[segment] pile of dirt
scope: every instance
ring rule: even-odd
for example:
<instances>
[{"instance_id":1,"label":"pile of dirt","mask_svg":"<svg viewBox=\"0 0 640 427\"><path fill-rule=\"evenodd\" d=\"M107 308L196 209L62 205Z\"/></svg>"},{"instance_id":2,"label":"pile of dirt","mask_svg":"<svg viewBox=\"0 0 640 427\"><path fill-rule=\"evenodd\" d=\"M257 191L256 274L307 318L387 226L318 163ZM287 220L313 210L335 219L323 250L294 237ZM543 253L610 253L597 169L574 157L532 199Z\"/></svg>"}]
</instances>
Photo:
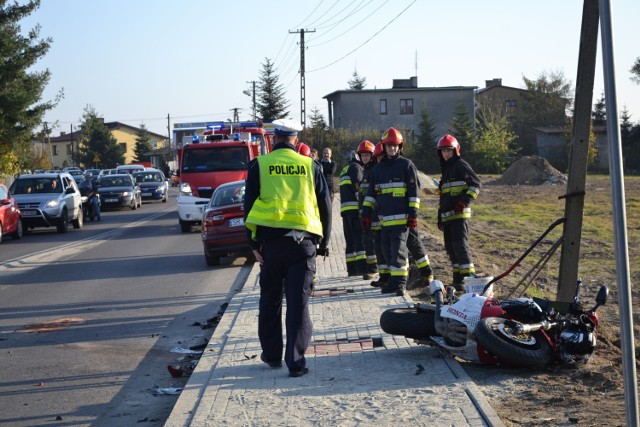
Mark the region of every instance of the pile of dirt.
<instances>
[{"instance_id":1,"label":"pile of dirt","mask_svg":"<svg viewBox=\"0 0 640 427\"><path fill-rule=\"evenodd\" d=\"M514 163L503 173L502 177L493 182L493 184L502 185L533 185L558 184L562 183L566 184L567 180L566 176L556 169L545 159L539 156L524 156Z\"/></svg>"}]
</instances>

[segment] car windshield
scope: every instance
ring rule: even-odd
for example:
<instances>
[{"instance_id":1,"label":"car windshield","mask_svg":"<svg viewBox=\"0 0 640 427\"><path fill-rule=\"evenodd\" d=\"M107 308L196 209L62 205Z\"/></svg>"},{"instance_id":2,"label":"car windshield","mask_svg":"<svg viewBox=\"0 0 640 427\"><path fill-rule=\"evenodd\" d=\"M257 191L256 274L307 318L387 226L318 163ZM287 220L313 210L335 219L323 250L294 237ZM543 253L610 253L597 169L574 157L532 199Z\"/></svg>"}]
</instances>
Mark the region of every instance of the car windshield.
<instances>
[{"instance_id":1,"label":"car windshield","mask_svg":"<svg viewBox=\"0 0 640 427\"><path fill-rule=\"evenodd\" d=\"M218 146L216 147L204 144L202 149L191 149L183 151L182 168L182 172L205 172L246 170L249 161L247 148L243 146L223 147Z\"/></svg>"},{"instance_id":2,"label":"car windshield","mask_svg":"<svg viewBox=\"0 0 640 427\"><path fill-rule=\"evenodd\" d=\"M158 172L137 172L133 174L137 184L144 183L159 183L163 182L162 175Z\"/></svg>"},{"instance_id":3,"label":"car windshield","mask_svg":"<svg viewBox=\"0 0 640 427\"><path fill-rule=\"evenodd\" d=\"M245 185L244 181L234 185L227 185L220 187L213 193L211 201L210 206L216 207L240 203L244 202L245 189Z\"/></svg>"},{"instance_id":4,"label":"car windshield","mask_svg":"<svg viewBox=\"0 0 640 427\"><path fill-rule=\"evenodd\" d=\"M23 178L16 180L11 189L12 194L16 195L29 194L39 194L62 193L62 186L59 177L49 178L45 177L39 178L41 177L35 178Z\"/></svg>"},{"instance_id":5,"label":"car windshield","mask_svg":"<svg viewBox=\"0 0 640 427\"><path fill-rule=\"evenodd\" d=\"M108 176L100 178L98 182L100 187L114 187L131 186L131 180L126 177Z\"/></svg>"}]
</instances>

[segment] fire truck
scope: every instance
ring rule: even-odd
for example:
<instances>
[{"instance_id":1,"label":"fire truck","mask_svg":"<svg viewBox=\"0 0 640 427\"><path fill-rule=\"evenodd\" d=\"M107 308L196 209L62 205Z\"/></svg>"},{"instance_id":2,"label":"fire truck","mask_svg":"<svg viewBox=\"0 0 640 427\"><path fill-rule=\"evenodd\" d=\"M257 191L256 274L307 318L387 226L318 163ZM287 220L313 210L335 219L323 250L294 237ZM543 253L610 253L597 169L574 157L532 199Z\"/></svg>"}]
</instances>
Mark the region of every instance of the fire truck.
<instances>
[{"instance_id":1,"label":"fire truck","mask_svg":"<svg viewBox=\"0 0 640 427\"><path fill-rule=\"evenodd\" d=\"M258 156L271 152L271 137L273 133L269 125L264 125L260 122L213 122L201 133L183 137L182 146L177 150L179 167L177 174L180 178L178 201L179 222L182 232L190 232L192 227L201 224L203 213L213 192L219 185L229 182L246 179L248 171L247 167L250 161Z\"/></svg>"}]
</instances>

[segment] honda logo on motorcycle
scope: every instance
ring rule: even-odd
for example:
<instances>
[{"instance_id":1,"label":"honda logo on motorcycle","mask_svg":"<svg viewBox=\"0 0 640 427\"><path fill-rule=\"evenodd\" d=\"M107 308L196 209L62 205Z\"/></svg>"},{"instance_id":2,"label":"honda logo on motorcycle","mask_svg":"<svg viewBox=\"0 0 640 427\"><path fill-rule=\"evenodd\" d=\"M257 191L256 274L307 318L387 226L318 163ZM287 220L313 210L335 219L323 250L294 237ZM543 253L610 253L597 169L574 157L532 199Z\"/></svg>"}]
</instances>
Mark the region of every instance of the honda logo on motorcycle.
<instances>
[{"instance_id":1,"label":"honda logo on motorcycle","mask_svg":"<svg viewBox=\"0 0 640 427\"><path fill-rule=\"evenodd\" d=\"M452 314L452 315L466 320L467 319L467 315L465 313L455 309L455 308L450 307L447 309L447 313Z\"/></svg>"}]
</instances>

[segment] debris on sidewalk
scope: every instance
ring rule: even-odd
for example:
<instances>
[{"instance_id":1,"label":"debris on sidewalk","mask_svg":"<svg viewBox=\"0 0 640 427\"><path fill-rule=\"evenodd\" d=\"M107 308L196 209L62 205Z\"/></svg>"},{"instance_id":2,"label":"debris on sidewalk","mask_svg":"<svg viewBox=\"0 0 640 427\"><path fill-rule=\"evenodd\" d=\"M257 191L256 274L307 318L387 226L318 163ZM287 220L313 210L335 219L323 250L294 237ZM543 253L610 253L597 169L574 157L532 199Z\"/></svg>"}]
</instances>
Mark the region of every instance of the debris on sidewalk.
<instances>
[{"instance_id":1,"label":"debris on sidewalk","mask_svg":"<svg viewBox=\"0 0 640 427\"><path fill-rule=\"evenodd\" d=\"M154 386L154 394L157 395L176 395L180 394L183 389L182 387L167 387L163 388L158 386Z\"/></svg>"},{"instance_id":2,"label":"debris on sidewalk","mask_svg":"<svg viewBox=\"0 0 640 427\"><path fill-rule=\"evenodd\" d=\"M185 354L190 355L202 355L203 351L194 350L181 347L175 347L169 351L173 353Z\"/></svg>"}]
</instances>

